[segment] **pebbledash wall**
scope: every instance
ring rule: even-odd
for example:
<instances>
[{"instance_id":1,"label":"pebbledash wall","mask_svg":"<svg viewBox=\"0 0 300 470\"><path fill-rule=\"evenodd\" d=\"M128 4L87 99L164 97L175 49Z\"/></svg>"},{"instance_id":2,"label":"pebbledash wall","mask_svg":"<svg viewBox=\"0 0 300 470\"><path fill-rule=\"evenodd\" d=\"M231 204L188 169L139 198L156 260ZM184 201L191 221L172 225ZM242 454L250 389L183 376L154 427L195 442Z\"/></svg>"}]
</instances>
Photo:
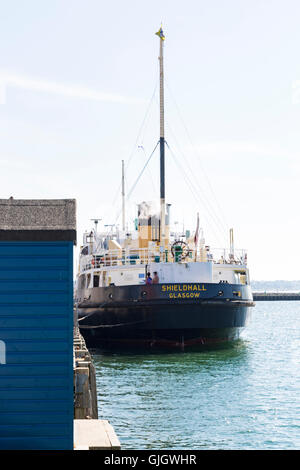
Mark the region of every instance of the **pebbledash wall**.
<instances>
[{"instance_id":1,"label":"pebbledash wall","mask_svg":"<svg viewBox=\"0 0 300 470\"><path fill-rule=\"evenodd\" d=\"M0 200L0 449L73 449L73 246L76 241L76 200L10 200Z\"/></svg>"}]
</instances>

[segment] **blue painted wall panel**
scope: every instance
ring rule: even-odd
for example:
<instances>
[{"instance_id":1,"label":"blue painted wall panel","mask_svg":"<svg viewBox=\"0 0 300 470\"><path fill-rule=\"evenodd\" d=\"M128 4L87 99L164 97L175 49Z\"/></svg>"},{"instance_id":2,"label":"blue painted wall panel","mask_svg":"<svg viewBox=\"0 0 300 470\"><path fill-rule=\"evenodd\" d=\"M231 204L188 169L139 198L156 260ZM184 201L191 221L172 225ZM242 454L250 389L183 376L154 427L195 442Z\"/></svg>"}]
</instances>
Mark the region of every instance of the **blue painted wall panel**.
<instances>
[{"instance_id":1,"label":"blue painted wall panel","mask_svg":"<svg viewBox=\"0 0 300 470\"><path fill-rule=\"evenodd\" d=\"M64 436L68 429L66 425L61 425L59 429L57 429L57 426L52 424L48 424L46 425L24 425L20 426L16 425L0 425L0 437L4 438L11 437L15 437L17 432L19 436L26 436L30 437L38 434L42 429L44 436Z\"/></svg>"},{"instance_id":2,"label":"blue painted wall panel","mask_svg":"<svg viewBox=\"0 0 300 470\"><path fill-rule=\"evenodd\" d=\"M44 411L42 414L39 410L35 412L31 411L30 412L26 411L13 413L10 411L6 412L1 412L1 425L19 425L21 428L23 425L42 424L40 425L50 424L57 425L58 434L62 425L68 425L66 418L66 411L58 411L54 412L52 411ZM44 437L42 433L39 434L41 439ZM69 439L69 433L66 435L66 439ZM34 447L29 447L29 449L34 449ZM4 449L6 447L1 447ZM35 427L38 428L38 426Z\"/></svg>"},{"instance_id":3,"label":"blue painted wall panel","mask_svg":"<svg viewBox=\"0 0 300 470\"><path fill-rule=\"evenodd\" d=\"M6 400L8 391L10 395L10 400L19 399L20 397L20 392L22 392L22 398L24 399L52 400L56 399L61 400L59 399L64 399L65 393L65 387L59 386L54 387L51 389L45 388L41 387L36 388L28 387L29 388L16 387L15 389L9 388L5 388L3 387L0 391L0 400Z\"/></svg>"},{"instance_id":4,"label":"blue painted wall panel","mask_svg":"<svg viewBox=\"0 0 300 470\"><path fill-rule=\"evenodd\" d=\"M29 329L21 328L9 329L1 328L1 319L0 322L0 331L1 339L7 342L8 346L14 342L14 340L18 340L20 339L29 341L39 339L37 340L50 339L54 341L60 339L64 339L68 333L68 328L63 329L49 328L45 331L44 329L35 329L27 328Z\"/></svg>"},{"instance_id":5,"label":"blue painted wall panel","mask_svg":"<svg viewBox=\"0 0 300 470\"><path fill-rule=\"evenodd\" d=\"M0 248L0 254L2 258L20 257L23 258L30 257L30 258L43 256L48 257L54 256L65 257L65 259L68 255L66 252L65 247L59 242L27 242L26 251L24 253L24 242L2 242ZM49 244L52 243L52 245Z\"/></svg>"},{"instance_id":6,"label":"blue painted wall panel","mask_svg":"<svg viewBox=\"0 0 300 470\"><path fill-rule=\"evenodd\" d=\"M6 293L11 291L16 292L16 289L19 293L22 292L57 292L68 292L68 284L67 280L63 281L59 280L42 280L2 280L0 284L0 294Z\"/></svg>"},{"instance_id":7,"label":"blue painted wall panel","mask_svg":"<svg viewBox=\"0 0 300 470\"><path fill-rule=\"evenodd\" d=\"M3 449L9 450L20 449L36 449L59 450L64 450L68 448L69 441L64 437L57 436L51 437L53 436L40 437L38 433L37 435L32 436L28 437L20 436L22 437L14 437L2 438L3 445Z\"/></svg>"},{"instance_id":8,"label":"blue painted wall panel","mask_svg":"<svg viewBox=\"0 0 300 470\"><path fill-rule=\"evenodd\" d=\"M31 268L29 269L36 268L40 268L44 269L47 265L51 268L65 268L68 261L67 257L51 257L53 256L45 257L25 257L23 258L18 256L13 258L7 257L6 258L0 257L0 268L4 269L8 269Z\"/></svg>"},{"instance_id":9,"label":"blue painted wall panel","mask_svg":"<svg viewBox=\"0 0 300 470\"><path fill-rule=\"evenodd\" d=\"M31 268L25 269L21 268L16 271L10 267L4 271L0 271L0 280L14 280L23 282L29 280L38 280L42 279L47 280L68 280L68 274L69 276L68 270L62 268L58 269L52 267L46 270L43 268L34 268L36 269Z\"/></svg>"},{"instance_id":10,"label":"blue painted wall panel","mask_svg":"<svg viewBox=\"0 0 300 470\"><path fill-rule=\"evenodd\" d=\"M20 291L22 292L6 293L0 293L0 303L5 304L43 304L45 303L53 305L56 304L62 304L60 303L66 304L68 301L68 293L51 292L53 293L47 292L42 293L33 291Z\"/></svg>"},{"instance_id":11,"label":"blue painted wall panel","mask_svg":"<svg viewBox=\"0 0 300 470\"><path fill-rule=\"evenodd\" d=\"M21 310L19 305L7 304L0 304L0 315L9 315L24 316L37 314L40 315L46 315L69 314L69 307L65 304L56 304L55 309L54 309L50 302L49 304L37 305L28 305L24 304Z\"/></svg>"},{"instance_id":12,"label":"blue painted wall panel","mask_svg":"<svg viewBox=\"0 0 300 470\"><path fill-rule=\"evenodd\" d=\"M37 328L38 326L42 326L42 328L50 328L55 320L57 327L63 327L68 326L68 316L51 315L53 316L45 316L44 318L40 316L30 317L25 319L23 315L20 319L14 316L12 318L6 317L2 317L1 324L3 328L11 328L15 326L17 328Z\"/></svg>"},{"instance_id":13,"label":"blue painted wall panel","mask_svg":"<svg viewBox=\"0 0 300 470\"><path fill-rule=\"evenodd\" d=\"M6 343L6 364L0 364L0 449L73 449L73 246L72 242L0 242L0 340Z\"/></svg>"},{"instance_id":14,"label":"blue painted wall panel","mask_svg":"<svg viewBox=\"0 0 300 470\"><path fill-rule=\"evenodd\" d=\"M27 388L25 389L31 390L29 389L38 390L46 386L50 388L63 387L64 391L69 385L69 377L58 375L53 375L51 378L51 385L49 385L49 380L48 376L37 376L33 377L25 376L4 376L0 377L0 389L3 390L10 389L15 390Z\"/></svg>"},{"instance_id":15,"label":"blue painted wall panel","mask_svg":"<svg viewBox=\"0 0 300 470\"><path fill-rule=\"evenodd\" d=\"M7 352L11 351L22 352L26 353L28 351L38 352L42 352L47 351L45 352L68 351L70 346L63 340L65 339L53 341L46 339L43 340L31 340L29 341L17 340L7 345ZM1 380L1 375L0 378Z\"/></svg>"},{"instance_id":16,"label":"blue painted wall panel","mask_svg":"<svg viewBox=\"0 0 300 470\"><path fill-rule=\"evenodd\" d=\"M58 364L65 364L68 357L68 351L64 352L54 352L52 351L50 355L49 352L40 352L36 351L36 352L32 351L26 352L13 352L7 351L7 353L10 357L10 363L15 365L16 364L26 364L30 361L31 364L51 364L54 360Z\"/></svg>"}]
</instances>

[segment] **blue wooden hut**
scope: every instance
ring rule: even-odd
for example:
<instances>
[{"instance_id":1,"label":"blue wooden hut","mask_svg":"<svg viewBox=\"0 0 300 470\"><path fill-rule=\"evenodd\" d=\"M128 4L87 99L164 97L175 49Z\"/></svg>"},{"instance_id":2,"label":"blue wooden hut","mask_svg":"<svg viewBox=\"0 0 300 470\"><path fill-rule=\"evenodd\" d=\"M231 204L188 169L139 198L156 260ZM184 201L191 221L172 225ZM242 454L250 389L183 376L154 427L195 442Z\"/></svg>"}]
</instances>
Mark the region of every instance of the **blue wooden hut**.
<instances>
[{"instance_id":1,"label":"blue wooden hut","mask_svg":"<svg viewBox=\"0 0 300 470\"><path fill-rule=\"evenodd\" d=\"M76 200L16 200L11 198L7 200L0 200L0 449L73 449L73 246L76 241Z\"/></svg>"}]
</instances>

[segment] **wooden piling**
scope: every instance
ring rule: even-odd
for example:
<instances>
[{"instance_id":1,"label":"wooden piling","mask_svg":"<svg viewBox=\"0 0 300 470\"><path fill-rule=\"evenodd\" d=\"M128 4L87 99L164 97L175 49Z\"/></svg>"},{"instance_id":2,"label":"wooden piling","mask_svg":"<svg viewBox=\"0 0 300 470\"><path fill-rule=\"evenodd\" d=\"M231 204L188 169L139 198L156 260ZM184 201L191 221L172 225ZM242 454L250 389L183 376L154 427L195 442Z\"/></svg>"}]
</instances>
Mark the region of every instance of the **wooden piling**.
<instances>
[{"instance_id":1,"label":"wooden piling","mask_svg":"<svg viewBox=\"0 0 300 470\"><path fill-rule=\"evenodd\" d=\"M96 388L96 379L95 368L90 354L86 346L84 339L81 335L77 326L75 326L74 329L74 402L74 419L98 419L97 393Z\"/></svg>"}]
</instances>

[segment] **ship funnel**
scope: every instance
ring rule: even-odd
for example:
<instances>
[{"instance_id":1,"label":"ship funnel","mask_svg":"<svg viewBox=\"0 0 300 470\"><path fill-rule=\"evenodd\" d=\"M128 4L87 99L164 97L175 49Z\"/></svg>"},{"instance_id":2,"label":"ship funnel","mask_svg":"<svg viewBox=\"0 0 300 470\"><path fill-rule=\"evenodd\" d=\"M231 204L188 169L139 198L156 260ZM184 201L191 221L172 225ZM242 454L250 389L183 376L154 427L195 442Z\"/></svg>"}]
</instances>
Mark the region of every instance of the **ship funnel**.
<instances>
[{"instance_id":1,"label":"ship funnel","mask_svg":"<svg viewBox=\"0 0 300 470\"><path fill-rule=\"evenodd\" d=\"M158 245L160 241L160 211L155 202L149 201L145 201L138 205L138 228L139 248L149 248L149 242L156 242ZM170 204L167 205L166 224L166 235L167 241L169 238Z\"/></svg>"}]
</instances>

